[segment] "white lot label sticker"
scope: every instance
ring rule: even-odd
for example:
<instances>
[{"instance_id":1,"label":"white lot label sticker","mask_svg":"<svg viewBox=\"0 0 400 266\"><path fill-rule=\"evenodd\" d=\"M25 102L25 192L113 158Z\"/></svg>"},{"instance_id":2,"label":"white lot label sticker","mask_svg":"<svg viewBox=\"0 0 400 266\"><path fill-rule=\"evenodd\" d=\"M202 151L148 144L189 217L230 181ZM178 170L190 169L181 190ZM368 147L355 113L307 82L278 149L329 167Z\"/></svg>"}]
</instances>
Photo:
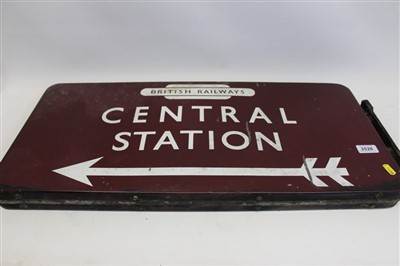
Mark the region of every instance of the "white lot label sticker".
<instances>
[{"instance_id":1,"label":"white lot label sticker","mask_svg":"<svg viewBox=\"0 0 400 266\"><path fill-rule=\"evenodd\" d=\"M379 153L379 151L375 145L356 145L356 147L359 153Z\"/></svg>"}]
</instances>

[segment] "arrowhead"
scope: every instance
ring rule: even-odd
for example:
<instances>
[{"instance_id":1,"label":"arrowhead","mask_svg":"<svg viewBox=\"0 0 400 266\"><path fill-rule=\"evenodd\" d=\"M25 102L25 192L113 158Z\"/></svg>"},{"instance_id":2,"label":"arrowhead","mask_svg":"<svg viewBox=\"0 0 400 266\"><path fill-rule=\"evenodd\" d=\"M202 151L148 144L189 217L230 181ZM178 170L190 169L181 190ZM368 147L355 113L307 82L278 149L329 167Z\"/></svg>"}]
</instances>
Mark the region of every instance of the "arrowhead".
<instances>
[{"instance_id":1,"label":"arrowhead","mask_svg":"<svg viewBox=\"0 0 400 266\"><path fill-rule=\"evenodd\" d=\"M60 174L72 179L90 186L93 186L87 176L88 175L90 174L90 167L104 157L100 157L95 159L94 159L80 163L65 167L53 170L53 172Z\"/></svg>"}]
</instances>

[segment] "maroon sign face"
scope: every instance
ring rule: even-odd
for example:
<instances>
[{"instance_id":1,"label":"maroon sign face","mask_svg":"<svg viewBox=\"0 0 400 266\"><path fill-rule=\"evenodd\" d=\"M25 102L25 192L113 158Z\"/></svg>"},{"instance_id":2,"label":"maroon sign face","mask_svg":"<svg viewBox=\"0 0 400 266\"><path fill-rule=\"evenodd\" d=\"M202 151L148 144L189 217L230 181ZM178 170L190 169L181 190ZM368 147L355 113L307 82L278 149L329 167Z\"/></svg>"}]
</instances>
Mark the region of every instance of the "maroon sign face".
<instances>
[{"instance_id":1,"label":"maroon sign face","mask_svg":"<svg viewBox=\"0 0 400 266\"><path fill-rule=\"evenodd\" d=\"M240 83L172 83L56 84L47 90L1 163L0 185L3 191L89 192L190 193L335 193L372 191L399 192L399 168L368 119L349 90L341 85L331 84Z\"/></svg>"}]
</instances>

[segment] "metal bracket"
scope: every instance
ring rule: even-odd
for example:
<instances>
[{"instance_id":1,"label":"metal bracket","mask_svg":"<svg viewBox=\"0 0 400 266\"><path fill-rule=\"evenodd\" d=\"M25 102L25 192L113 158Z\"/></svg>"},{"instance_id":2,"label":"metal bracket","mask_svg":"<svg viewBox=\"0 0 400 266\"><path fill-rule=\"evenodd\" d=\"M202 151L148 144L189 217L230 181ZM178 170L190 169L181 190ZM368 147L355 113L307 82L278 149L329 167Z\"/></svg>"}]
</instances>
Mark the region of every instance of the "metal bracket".
<instances>
[{"instance_id":1,"label":"metal bracket","mask_svg":"<svg viewBox=\"0 0 400 266\"><path fill-rule=\"evenodd\" d=\"M368 117L372 124L384 143L387 148L399 166L400 166L400 152L398 148L395 143L386 130L376 115L373 110L373 106L371 104L368 100L363 100L361 103L361 107L366 113Z\"/></svg>"}]
</instances>

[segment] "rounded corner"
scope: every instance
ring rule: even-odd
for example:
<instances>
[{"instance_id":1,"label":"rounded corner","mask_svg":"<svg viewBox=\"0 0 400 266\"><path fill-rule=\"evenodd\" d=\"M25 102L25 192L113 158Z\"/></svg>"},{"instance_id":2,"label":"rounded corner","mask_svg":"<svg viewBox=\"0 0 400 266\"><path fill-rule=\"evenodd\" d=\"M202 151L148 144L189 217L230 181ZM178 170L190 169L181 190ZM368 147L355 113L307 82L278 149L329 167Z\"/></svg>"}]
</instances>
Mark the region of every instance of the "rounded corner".
<instances>
[{"instance_id":1,"label":"rounded corner","mask_svg":"<svg viewBox=\"0 0 400 266\"><path fill-rule=\"evenodd\" d=\"M50 86L45 90L44 94L46 94L54 90L58 89L58 87L65 85L62 83L56 83Z\"/></svg>"},{"instance_id":2,"label":"rounded corner","mask_svg":"<svg viewBox=\"0 0 400 266\"><path fill-rule=\"evenodd\" d=\"M336 87L338 89L339 89L349 92L347 93L352 93L350 89L351 88L349 88L346 86L342 84L336 83L329 83L329 85Z\"/></svg>"}]
</instances>

